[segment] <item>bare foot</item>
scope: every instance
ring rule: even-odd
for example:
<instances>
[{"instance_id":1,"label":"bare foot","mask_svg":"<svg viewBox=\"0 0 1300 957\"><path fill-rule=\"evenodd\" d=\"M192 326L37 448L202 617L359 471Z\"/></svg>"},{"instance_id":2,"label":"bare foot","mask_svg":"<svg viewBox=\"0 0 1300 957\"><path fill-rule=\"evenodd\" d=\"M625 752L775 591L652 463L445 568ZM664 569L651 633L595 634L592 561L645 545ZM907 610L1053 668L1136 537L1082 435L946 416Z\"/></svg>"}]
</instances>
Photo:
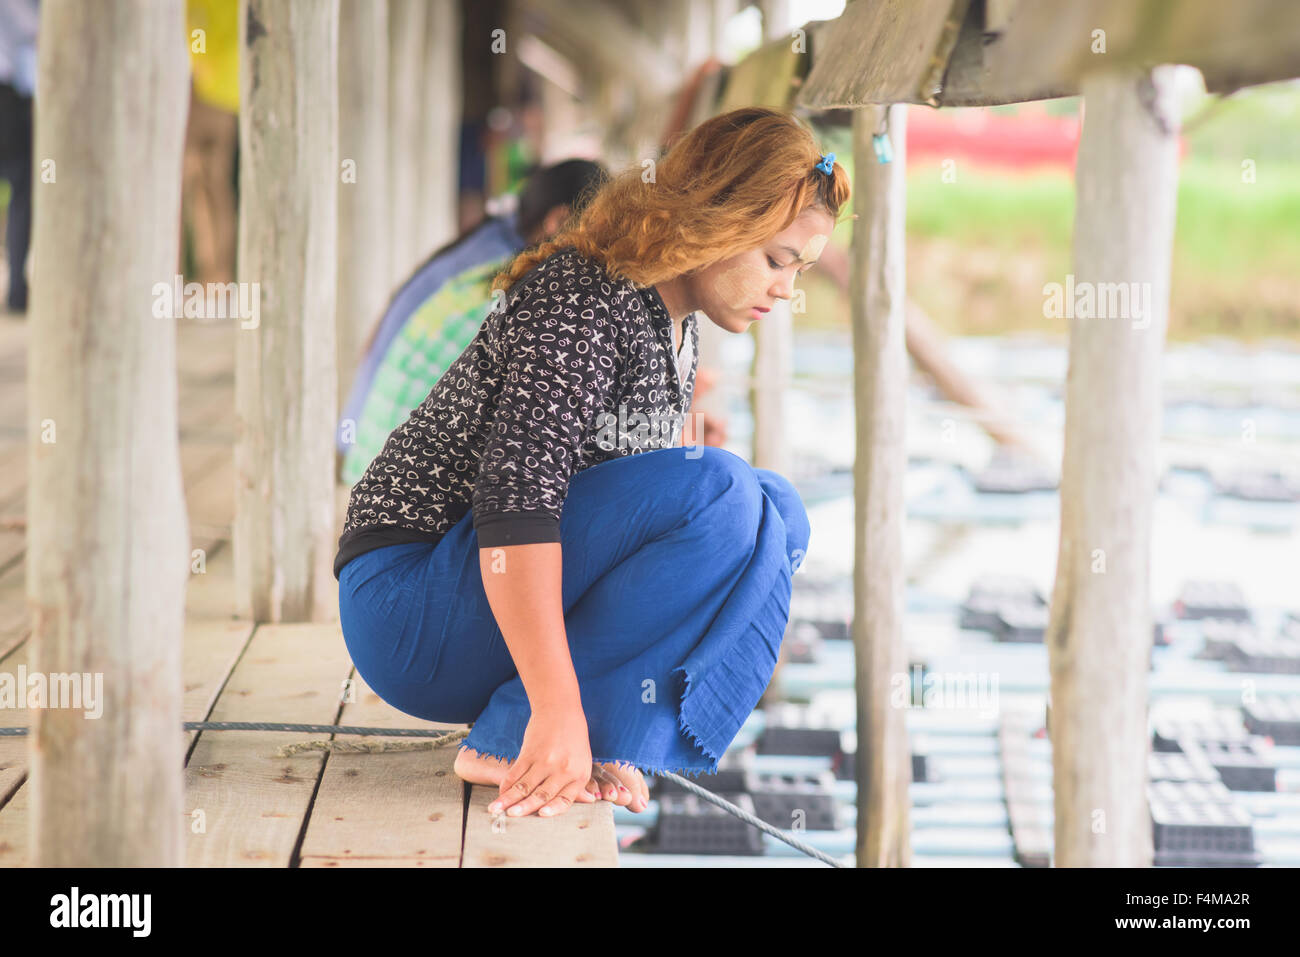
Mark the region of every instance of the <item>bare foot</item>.
<instances>
[{"instance_id":1,"label":"bare foot","mask_svg":"<svg viewBox=\"0 0 1300 957\"><path fill-rule=\"evenodd\" d=\"M459 778L470 783L499 788L511 763L509 759L501 759L479 754L469 749L460 749L452 768ZM592 777L575 799L575 803L593 803L600 798L599 784Z\"/></svg>"},{"instance_id":2,"label":"bare foot","mask_svg":"<svg viewBox=\"0 0 1300 957\"><path fill-rule=\"evenodd\" d=\"M634 767L613 763L595 764L595 774L601 782L602 792L606 799L638 813L646 809L649 795L648 787L641 772ZM621 785L623 790L615 790L611 798L611 788L617 788Z\"/></svg>"}]
</instances>

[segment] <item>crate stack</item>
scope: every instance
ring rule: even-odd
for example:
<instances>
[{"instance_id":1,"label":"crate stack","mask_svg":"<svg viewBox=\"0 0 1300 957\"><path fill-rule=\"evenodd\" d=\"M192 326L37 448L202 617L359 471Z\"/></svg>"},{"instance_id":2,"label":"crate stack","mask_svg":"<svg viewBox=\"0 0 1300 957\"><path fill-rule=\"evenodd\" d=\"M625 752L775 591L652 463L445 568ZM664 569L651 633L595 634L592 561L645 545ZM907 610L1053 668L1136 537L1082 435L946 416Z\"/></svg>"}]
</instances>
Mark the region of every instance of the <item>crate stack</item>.
<instances>
[{"instance_id":1,"label":"crate stack","mask_svg":"<svg viewBox=\"0 0 1300 957\"><path fill-rule=\"evenodd\" d=\"M1255 846L1253 823L1249 812L1232 798L1235 791L1276 790L1276 769L1266 760L1264 739L1252 734L1237 716L1222 713L1195 720L1161 720L1154 724L1149 765L1148 803L1152 821L1155 866L1250 867L1261 864L1261 856Z\"/></svg>"},{"instance_id":2,"label":"crate stack","mask_svg":"<svg viewBox=\"0 0 1300 957\"><path fill-rule=\"evenodd\" d=\"M985 575L975 580L961 608L959 624L962 629L983 630L989 632L1002 642L1041 642L1048 622L1048 604L1036 587L1027 579L1015 576Z\"/></svg>"},{"instance_id":3,"label":"crate stack","mask_svg":"<svg viewBox=\"0 0 1300 957\"><path fill-rule=\"evenodd\" d=\"M1177 618L1200 621L1204 643L1199 657L1223 661L1228 670L1260 674L1300 674L1300 624L1293 613L1283 620L1275 635L1262 634L1239 586L1231 581L1197 581L1185 582L1174 605L1174 612Z\"/></svg>"},{"instance_id":4,"label":"crate stack","mask_svg":"<svg viewBox=\"0 0 1300 957\"><path fill-rule=\"evenodd\" d=\"M1300 695L1294 696L1274 696L1260 699L1241 706L1245 726L1252 735L1268 738L1277 746L1300 746Z\"/></svg>"},{"instance_id":5,"label":"crate stack","mask_svg":"<svg viewBox=\"0 0 1300 957\"><path fill-rule=\"evenodd\" d=\"M828 765L841 750L841 732L813 716L805 706L782 704L768 710L765 729L754 746L726 753L716 771L690 780L777 828L789 831L833 831L841 828L841 817L834 793L835 776L833 771L770 773L757 769L754 754L828 758ZM675 781L656 777L653 782L659 808L657 820L641 847L652 853L753 855L763 853L762 832L686 790Z\"/></svg>"}]
</instances>

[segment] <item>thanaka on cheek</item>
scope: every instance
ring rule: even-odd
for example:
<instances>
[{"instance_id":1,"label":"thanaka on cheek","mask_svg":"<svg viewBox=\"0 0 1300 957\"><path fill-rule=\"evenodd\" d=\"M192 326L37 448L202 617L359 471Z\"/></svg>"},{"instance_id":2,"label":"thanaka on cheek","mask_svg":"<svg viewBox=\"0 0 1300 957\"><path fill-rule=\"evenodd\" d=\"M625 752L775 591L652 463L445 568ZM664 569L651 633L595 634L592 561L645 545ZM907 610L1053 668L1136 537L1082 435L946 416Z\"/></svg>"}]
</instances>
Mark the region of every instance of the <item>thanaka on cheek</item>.
<instances>
[{"instance_id":1,"label":"thanaka on cheek","mask_svg":"<svg viewBox=\"0 0 1300 957\"><path fill-rule=\"evenodd\" d=\"M799 254L799 258L806 263L815 262L820 256L829 239L827 235L818 233L811 236Z\"/></svg>"},{"instance_id":2,"label":"thanaka on cheek","mask_svg":"<svg viewBox=\"0 0 1300 957\"><path fill-rule=\"evenodd\" d=\"M729 268L720 274L714 284L714 291L723 302L731 308L739 308L749 305L755 305L757 300L761 298L765 278L761 269L751 265L740 264Z\"/></svg>"}]
</instances>

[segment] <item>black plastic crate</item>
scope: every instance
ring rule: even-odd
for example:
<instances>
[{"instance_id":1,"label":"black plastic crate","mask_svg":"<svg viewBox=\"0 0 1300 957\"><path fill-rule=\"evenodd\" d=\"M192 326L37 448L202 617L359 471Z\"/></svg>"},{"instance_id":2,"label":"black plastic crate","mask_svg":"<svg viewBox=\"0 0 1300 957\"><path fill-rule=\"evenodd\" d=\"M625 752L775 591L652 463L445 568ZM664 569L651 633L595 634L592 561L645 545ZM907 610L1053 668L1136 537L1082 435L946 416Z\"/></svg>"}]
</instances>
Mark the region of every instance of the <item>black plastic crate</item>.
<instances>
[{"instance_id":1,"label":"black plastic crate","mask_svg":"<svg viewBox=\"0 0 1300 957\"><path fill-rule=\"evenodd\" d=\"M1252 616L1239 586L1232 582L1192 580L1185 582L1174 605L1175 616L1181 619L1215 618L1219 619L1250 620Z\"/></svg>"},{"instance_id":2,"label":"black plastic crate","mask_svg":"<svg viewBox=\"0 0 1300 957\"><path fill-rule=\"evenodd\" d=\"M1175 782L1158 782L1149 788L1149 803L1152 816L1154 848L1158 852L1197 852L1209 854L1246 854L1254 851L1253 824L1248 811L1230 801L1203 800L1186 786Z\"/></svg>"},{"instance_id":3,"label":"black plastic crate","mask_svg":"<svg viewBox=\"0 0 1300 957\"><path fill-rule=\"evenodd\" d=\"M849 640L851 636L851 622L849 618L801 618L798 623L802 625L806 624L814 629L820 638L824 640Z\"/></svg>"},{"instance_id":4,"label":"black plastic crate","mask_svg":"<svg viewBox=\"0 0 1300 957\"><path fill-rule=\"evenodd\" d=\"M999 613L1005 605L1040 607L1046 607L1046 602L1030 580L1021 577L1000 575L983 575L973 582L967 598L961 608L960 627L966 629L983 630L995 632L1001 627Z\"/></svg>"},{"instance_id":5,"label":"black plastic crate","mask_svg":"<svg viewBox=\"0 0 1300 957\"><path fill-rule=\"evenodd\" d=\"M1152 782L1163 781L1171 781L1181 783L1190 783L1213 784L1221 781L1219 775L1202 750L1197 749L1187 752L1149 752L1148 757L1148 768L1149 778Z\"/></svg>"},{"instance_id":6,"label":"black plastic crate","mask_svg":"<svg viewBox=\"0 0 1300 957\"><path fill-rule=\"evenodd\" d=\"M1200 657L1212 660L1226 660L1236 653L1236 642L1239 637L1256 635L1256 628L1252 622L1232 619L1205 618L1201 626L1204 643Z\"/></svg>"},{"instance_id":7,"label":"black plastic crate","mask_svg":"<svg viewBox=\"0 0 1300 957\"><path fill-rule=\"evenodd\" d=\"M1258 866L1261 857L1255 848L1252 818L1246 810L1228 800L1208 798L1205 785L1166 781L1152 783L1147 790L1153 832L1155 866Z\"/></svg>"},{"instance_id":8,"label":"black plastic crate","mask_svg":"<svg viewBox=\"0 0 1300 957\"><path fill-rule=\"evenodd\" d=\"M812 579L803 571L793 578L789 615L791 621L806 622L818 628L824 639L847 639L854 606L854 597L850 581L838 579Z\"/></svg>"},{"instance_id":9,"label":"black plastic crate","mask_svg":"<svg viewBox=\"0 0 1300 957\"><path fill-rule=\"evenodd\" d=\"M940 779L936 766L930 755L922 752L913 751L911 755L912 769L912 782L917 783L933 783ZM837 780L856 780L855 752L838 752L832 759L832 772Z\"/></svg>"},{"instance_id":10,"label":"black plastic crate","mask_svg":"<svg viewBox=\"0 0 1300 957\"><path fill-rule=\"evenodd\" d=\"M1242 705L1242 713L1246 727L1252 734L1270 737L1274 744L1284 746L1300 746L1300 696L1258 698L1254 703Z\"/></svg>"},{"instance_id":11,"label":"black plastic crate","mask_svg":"<svg viewBox=\"0 0 1300 957\"><path fill-rule=\"evenodd\" d=\"M786 704L766 710L767 718L766 725L757 742L757 753L797 756L822 756L833 757L840 748L841 732L839 728L828 726L825 721L813 718L806 707Z\"/></svg>"},{"instance_id":12,"label":"black plastic crate","mask_svg":"<svg viewBox=\"0 0 1300 957\"><path fill-rule=\"evenodd\" d=\"M657 853L690 854L761 855L764 849L762 832L722 809L689 793L665 794L659 800L658 818L647 843L647 850ZM749 813L754 813L753 800L747 793L720 795Z\"/></svg>"},{"instance_id":13,"label":"black plastic crate","mask_svg":"<svg viewBox=\"0 0 1300 957\"><path fill-rule=\"evenodd\" d=\"M726 752L719 761L719 765L716 773L693 776L683 775L687 780L715 794L734 793L744 792L746 785L746 776L753 769L752 753L748 748ZM656 795L680 794L689 792L674 780L660 776L651 777Z\"/></svg>"},{"instance_id":14,"label":"black plastic crate","mask_svg":"<svg viewBox=\"0 0 1300 957\"><path fill-rule=\"evenodd\" d=\"M1300 501L1300 482L1293 476L1278 470L1258 469L1244 469L1213 476L1214 491L1220 495L1254 501L1277 502L1291 502Z\"/></svg>"},{"instance_id":15,"label":"black plastic crate","mask_svg":"<svg viewBox=\"0 0 1300 957\"><path fill-rule=\"evenodd\" d=\"M1225 663L1230 671L1262 674L1300 674L1300 643L1289 638L1254 635L1240 635L1234 641L1225 659Z\"/></svg>"},{"instance_id":16,"label":"black plastic crate","mask_svg":"<svg viewBox=\"0 0 1300 957\"><path fill-rule=\"evenodd\" d=\"M1153 646L1167 646L1171 644L1171 640L1167 634L1166 630L1165 623L1159 620L1155 620L1153 626Z\"/></svg>"},{"instance_id":17,"label":"black plastic crate","mask_svg":"<svg viewBox=\"0 0 1300 957\"><path fill-rule=\"evenodd\" d=\"M912 780L916 783L928 783L938 780L938 774L930 755L920 752L912 751Z\"/></svg>"},{"instance_id":18,"label":"black plastic crate","mask_svg":"<svg viewBox=\"0 0 1300 957\"><path fill-rule=\"evenodd\" d=\"M1225 742L1183 742L1183 754L1202 753L1209 765L1213 767L1225 786L1231 791L1276 791L1276 767L1267 762L1262 753L1261 742L1249 738L1243 741Z\"/></svg>"},{"instance_id":19,"label":"black plastic crate","mask_svg":"<svg viewBox=\"0 0 1300 957\"><path fill-rule=\"evenodd\" d=\"M1201 719L1161 720L1154 724L1152 743L1152 750L1159 752L1177 752L1182 750L1181 742L1186 739L1198 743L1209 741L1214 742L1230 742L1243 741L1249 736L1238 715L1230 713L1218 713Z\"/></svg>"},{"instance_id":20,"label":"black plastic crate","mask_svg":"<svg viewBox=\"0 0 1300 957\"><path fill-rule=\"evenodd\" d=\"M1041 643L1048 625L1049 609L1044 605L1016 604L1006 603L999 608L996 635L998 641L1013 643Z\"/></svg>"},{"instance_id":21,"label":"black plastic crate","mask_svg":"<svg viewBox=\"0 0 1300 957\"><path fill-rule=\"evenodd\" d=\"M832 757L832 772L837 780L856 780L856 769L855 765L856 757L855 752L838 749Z\"/></svg>"},{"instance_id":22,"label":"black plastic crate","mask_svg":"<svg viewBox=\"0 0 1300 957\"><path fill-rule=\"evenodd\" d=\"M837 830L839 826L839 814L833 791L834 776L829 771L818 773L780 774L753 773L748 777L746 791L752 798L756 814L761 820L787 831L799 828L806 830Z\"/></svg>"},{"instance_id":23,"label":"black plastic crate","mask_svg":"<svg viewBox=\"0 0 1300 957\"><path fill-rule=\"evenodd\" d=\"M986 467L970 476L971 482L977 492L996 494L1018 494L1037 491L1050 491L1056 489L1058 484L1057 477L1031 456L1004 448L995 449Z\"/></svg>"}]
</instances>

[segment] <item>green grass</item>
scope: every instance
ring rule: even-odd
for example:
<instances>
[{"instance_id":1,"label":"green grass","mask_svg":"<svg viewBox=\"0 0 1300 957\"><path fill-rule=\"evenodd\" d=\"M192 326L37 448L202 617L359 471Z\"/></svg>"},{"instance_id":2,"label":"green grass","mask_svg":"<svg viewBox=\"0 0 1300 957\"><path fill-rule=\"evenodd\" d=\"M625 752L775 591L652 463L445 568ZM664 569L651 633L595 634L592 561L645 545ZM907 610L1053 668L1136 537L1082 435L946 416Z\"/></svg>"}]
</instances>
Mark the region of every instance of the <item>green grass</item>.
<instances>
[{"instance_id":1,"label":"green grass","mask_svg":"<svg viewBox=\"0 0 1300 957\"><path fill-rule=\"evenodd\" d=\"M1245 90L1226 98L1206 98L1193 108L1187 120L1187 154L1180 163L1171 275L1170 338L1192 338L1204 335L1300 337L1300 105L1300 83L1278 83ZM938 166L912 167L907 178L908 293L950 332L976 334L1047 328L1041 315L1042 285L1071 272L1075 192L1071 174L1064 170L1033 172L959 168L957 182L943 183ZM829 283L809 276L810 321L821 310L821 325L848 323L848 305ZM852 174L849 130L825 130L822 140ZM836 231L832 242L848 249L853 224L846 220ZM1078 98L1050 102L1048 112L1069 113L1078 109ZM1243 182L1242 161L1254 161L1255 183ZM1016 112L1017 106L993 108L998 112Z\"/></svg>"},{"instance_id":2,"label":"green grass","mask_svg":"<svg viewBox=\"0 0 1300 957\"><path fill-rule=\"evenodd\" d=\"M1240 162L1190 159L1180 169L1175 230L1175 258L1187 266L1210 271L1225 278L1288 268L1300 261L1300 163L1272 163L1256 169L1256 183L1242 183ZM969 175L955 183L940 183L937 168L909 173L907 221L909 236L937 238L1008 249L1030 243L1060 250L1070 248L1074 209L1074 186L1067 174L1047 173L1018 177L997 173Z\"/></svg>"}]
</instances>

